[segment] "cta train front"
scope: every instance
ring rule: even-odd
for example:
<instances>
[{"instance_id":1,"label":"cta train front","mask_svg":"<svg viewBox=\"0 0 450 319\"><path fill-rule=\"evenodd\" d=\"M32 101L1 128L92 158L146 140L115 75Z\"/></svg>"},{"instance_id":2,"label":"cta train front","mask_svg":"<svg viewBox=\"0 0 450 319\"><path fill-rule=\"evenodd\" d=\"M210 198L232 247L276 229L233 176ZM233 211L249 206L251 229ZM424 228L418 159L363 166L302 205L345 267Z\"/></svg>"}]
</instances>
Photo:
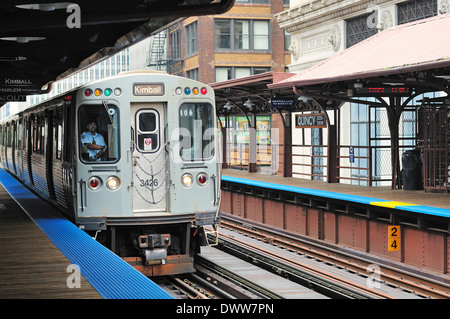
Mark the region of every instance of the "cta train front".
<instances>
[{"instance_id":1,"label":"cta train front","mask_svg":"<svg viewBox=\"0 0 450 319\"><path fill-rule=\"evenodd\" d=\"M151 276L193 272L193 258L201 246L216 242L220 199L217 135L213 90L203 84L189 79L158 73L138 72L118 76L82 87L76 94L75 157L74 183L76 188L76 222L98 240L145 274ZM212 236L209 240L204 226L210 226Z\"/></svg>"}]
</instances>

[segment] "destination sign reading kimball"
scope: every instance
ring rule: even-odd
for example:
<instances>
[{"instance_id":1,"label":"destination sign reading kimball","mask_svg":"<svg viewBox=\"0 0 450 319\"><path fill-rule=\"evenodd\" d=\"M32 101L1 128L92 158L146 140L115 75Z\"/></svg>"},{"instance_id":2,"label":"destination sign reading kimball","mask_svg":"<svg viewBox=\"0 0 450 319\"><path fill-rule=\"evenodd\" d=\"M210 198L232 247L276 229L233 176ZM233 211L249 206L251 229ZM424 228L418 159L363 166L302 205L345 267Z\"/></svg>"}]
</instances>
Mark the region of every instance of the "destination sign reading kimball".
<instances>
[{"instance_id":1,"label":"destination sign reading kimball","mask_svg":"<svg viewBox=\"0 0 450 319\"><path fill-rule=\"evenodd\" d=\"M133 87L133 94L136 96L159 96L164 95L164 85L162 84L156 84L152 83L152 84L145 83L141 83L139 84L134 84Z\"/></svg>"}]
</instances>

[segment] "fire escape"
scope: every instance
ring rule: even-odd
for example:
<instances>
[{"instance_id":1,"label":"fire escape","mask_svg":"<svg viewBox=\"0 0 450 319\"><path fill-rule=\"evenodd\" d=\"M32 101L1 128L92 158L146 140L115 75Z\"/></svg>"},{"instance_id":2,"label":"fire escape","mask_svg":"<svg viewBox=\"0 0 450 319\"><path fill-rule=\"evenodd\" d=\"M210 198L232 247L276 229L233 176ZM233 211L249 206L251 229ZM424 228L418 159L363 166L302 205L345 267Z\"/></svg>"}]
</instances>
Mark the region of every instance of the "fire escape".
<instances>
[{"instance_id":1,"label":"fire escape","mask_svg":"<svg viewBox=\"0 0 450 319\"><path fill-rule=\"evenodd\" d=\"M159 71L167 71L167 61L165 58L165 51L166 33L168 31L164 30L153 37L151 45L151 49L147 53L146 64L147 66Z\"/></svg>"}]
</instances>

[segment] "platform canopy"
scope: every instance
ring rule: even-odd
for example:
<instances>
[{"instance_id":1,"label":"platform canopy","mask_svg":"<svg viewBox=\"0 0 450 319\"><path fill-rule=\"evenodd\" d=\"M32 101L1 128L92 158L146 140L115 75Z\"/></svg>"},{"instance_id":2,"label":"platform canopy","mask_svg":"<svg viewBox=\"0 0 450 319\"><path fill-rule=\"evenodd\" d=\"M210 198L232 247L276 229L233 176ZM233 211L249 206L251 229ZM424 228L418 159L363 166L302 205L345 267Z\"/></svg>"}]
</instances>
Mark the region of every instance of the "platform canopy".
<instances>
[{"instance_id":1,"label":"platform canopy","mask_svg":"<svg viewBox=\"0 0 450 319\"><path fill-rule=\"evenodd\" d=\"M438 107L450 102L444 97L450 94L450 42L446 38L446 33L450 28L450 13L389 28L291 77L268 86L273 92L291 88L299 100L311 100L323 110L328 109L337 109L346 102L352 102L386 108L387 117L390 133L392 176L392 188L401 188L401 184L399 156L399 123L402 112L415 98L426 92L444 92L443 97L434 107ZM337 138L333 135L329 140Z\"/></svg>"},{"instance_id":2,"label":"platform canopy","mask_svg":"<svg viewBox=\"0 0 450 319\"><path fill-rule=\"evenodd\" d=\"M446 33L450 28L450 13L393 27L379 33L285 80L268 86L274 91L293 87L296 94L324 100L352 101L357 96L365 97L369 96L378 97L412 96L431 91L443 91L448 93L450 74L450 42L446 38Z\"/></svg>"},{"instance_id":3,"label":"platform canopy","mask_svg":"<svg viewBox=\"0 0 450 319\"><path fill-rule=\"evenodd\" d=\"M61 79L90 66L149 36L157 33L183 18L191 16L218 14L228 11L232 6L235 0L78 0L65 2L42 0L6 0L0 2L0 106L6 102L24 99L28 94L44 93L49 90L53 81Z\"/></svg>"}]
</instances>

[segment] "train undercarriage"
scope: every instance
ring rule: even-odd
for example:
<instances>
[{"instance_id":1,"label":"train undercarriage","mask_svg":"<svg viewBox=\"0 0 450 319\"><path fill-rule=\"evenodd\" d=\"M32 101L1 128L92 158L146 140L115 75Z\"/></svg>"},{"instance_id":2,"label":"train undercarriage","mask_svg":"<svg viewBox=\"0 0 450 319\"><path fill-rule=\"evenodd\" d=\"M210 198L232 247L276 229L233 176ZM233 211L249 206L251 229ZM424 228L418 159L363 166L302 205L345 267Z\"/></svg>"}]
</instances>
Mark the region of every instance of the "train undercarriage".
<instances>
[{"instance_id":1,"label":"train undercarriage","mask_svg":"<svg viewBox=\"0 0 450 319\"><path fill-rule=\"evenodd\" d=\"M203 226L195 226L190 223L184 223L180 224L152 225L128 226L110 226L105 230L95 232L90 234L99 242L121 257L140 272L147 276L159 276L195 272L193 264L195 254L200 253L200 246L208 245L206 234Z\"/></svg>"}]
</instances>

